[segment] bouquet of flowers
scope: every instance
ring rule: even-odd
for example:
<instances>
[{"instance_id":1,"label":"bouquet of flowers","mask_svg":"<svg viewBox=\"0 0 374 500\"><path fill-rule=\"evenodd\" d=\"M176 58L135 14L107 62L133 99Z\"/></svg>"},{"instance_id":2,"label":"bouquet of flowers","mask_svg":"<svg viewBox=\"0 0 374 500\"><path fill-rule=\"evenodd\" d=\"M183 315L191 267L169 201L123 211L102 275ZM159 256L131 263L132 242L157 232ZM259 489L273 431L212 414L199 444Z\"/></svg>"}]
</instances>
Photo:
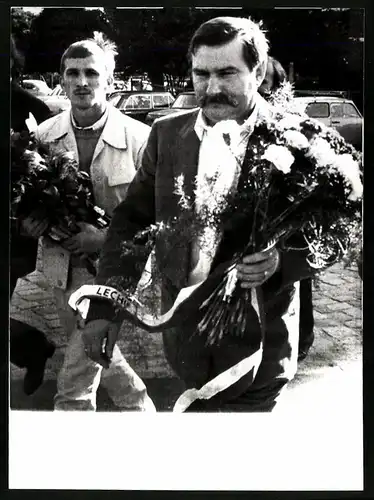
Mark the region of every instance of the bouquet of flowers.
<instances>
[{"instance_id":1,"label":"bouquet of flowers","mask_svg":"<svg viewBox=\"0 0 374 500\"><path fill-rule=\"evenodd\" d=\"M89 174L80 170L77 160L71 152L64 152L56 154L51 154L46 146L38 144L33 134L28 132L16 133L11 130L11 217L14 222L33 213L38 213L41 218L47 218L48 226L44 234L58 242L69 238L80 231L78 222L85 222L93 225L98 228L106 228L109 224L110 220L103 210L94 204L92 183ZM87 268L92 274L96 273L94 263L96 255L86 255L85 260Z\"/></svg>"},{"instance_id":2,"label":"bouquet of flowers","mask_svg":"<svg viewBox=\"0 0 374 500\"><path fill-rule=\"evenodd\" d=\"M246 323L245 309L251 301L251 291L237 286L236 266L244 256L267 249L274 245L286 251L290 249L308 252L308 264L317 272L353 253L352 248L356 244L361 227L362 174L362 156L334 130L310 118L298 110L288 86L274 94L272 114L259 114L253 132L250 137L243 166L239 160L231 165L225 160L225 169L207 172L196 179L195 198L191 200L185 191L183 176L175 179L175 191L180 196L181 217L159 222L138 233L133 241L123 242L123 255L150 252L158 238L166 239L173 234L185 241L197 240L201 251L209 254L212 261L226 229L233 229L236 236L230 243L231 255L213 289L208 289L207 296L199 295L201 302L195 301L196 311L201 313L197 331L206 335L208 344L218 342L226 333L244 335ZM237 143L238 125L233 120L216 124L217 131L224 140L229 151ZM168 322L158 324L159 329L170 326Z\"/></svg>"},{"instance_id":3,"label":"bouquet of flowers","mask_svg":"<svg viewBox=\"0 0 374 500\"><path fill-rule=\"evenodd\" d=\"M252 373L253 380L261 363L265 336L264 324L266 320L261 287L249 290L241 288L238 284L236 266L246 255L265 250L274 245L282 251L294 250L306 253L311 273L321 271L338 260L355 254L355 247L360 245L362 182L362 156L335 131L308 117L298 110L291 93L287 87L280 90L274 97L270 113L259 113L242 161L238 124L232 121L220 122L213 127L216 141L212 154L213 161L200 171L200 164L195 184L194 196L189 196L182 176L175 179L175 193L179 196L180 216L158 222L141 231L130 241L122 241L122 255L143 258L157 245L157 240L170 241L170 252L177 241L188 246L192 242L197 244L200 257L191 273L196 279L195 283L181 290L170 310L158 317L145 313L145 306L140 303L131 277L113 277L103 286L84 286L73 294L68 303L84 315L88 297L108 298L118 307L119 315L148 331L162 331L179 325L194 318L197 324L196 333L204 336L207 344L218 344L224 335L245 336L249 308L253 306L258 314L261 334L252 344L250 355L243 353L243 359L208 382L200 389L189 389L183 393L175 404L174 411L183 411L196 399L208 399L232 385L245 374ZM164 266L163 257L170 261L169 256L157 254L156 263L161 274ZM157 269L153 268L154 278L157 282Z\"/></svg>"},{"instance_id":4,"label":"bouquet of flowers","mask_svg":"<svg viewBox=\"0 0 374 500\"><path fill-rule=\"evenodd\" d=\"M175 192L178 196L181 209L179 217L157 222L136 235L134 240L122 242L122 255L134 257L150 253L159 238L165 241L197 242L204 266L194 285L183 289L170 310L157 319L146 314L133 291L136 286L129 277L117 277L106 284L124 290L120 300L125 318L150 331L159 331L175 326L188 317L197 317L197 332L205 336L208 344L219 343L224 334L245 335L248 304L252 304L258 314L261 328L264 322L264 312L261 306L261 287L253 291L238 287L236 266L244 256L267 249L275 245L282 250L296 250L305 252L312 273L322 270L348 255L355 255L351 248L357 245L361 226L362 172L361 154L345 141L337 132L310 118L298 110L289 87L283 87L274 96L270 113L259 111L253 131L250 135L243 160L237 155L240 131L236 121L221 121L213 127L214 131L216 161L197 174L194 197L190 197L185 189L183 176L175 179ZM229 234L224 261L211 270L215 256L224 242ZM162 274L164 255L157 255L156 264ZM154 266L153 271L157 282L157 270Z\"/></svg>"}]
</instances>

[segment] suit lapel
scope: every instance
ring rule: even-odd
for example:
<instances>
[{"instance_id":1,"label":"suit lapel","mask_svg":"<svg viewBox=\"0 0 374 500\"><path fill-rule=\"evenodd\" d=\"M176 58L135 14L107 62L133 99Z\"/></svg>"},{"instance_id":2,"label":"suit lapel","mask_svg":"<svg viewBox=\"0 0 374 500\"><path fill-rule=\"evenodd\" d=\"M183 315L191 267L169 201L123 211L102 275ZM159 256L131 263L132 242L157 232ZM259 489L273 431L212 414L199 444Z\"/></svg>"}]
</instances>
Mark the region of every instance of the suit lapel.
<instances>
[{"instance_id":1,"label":"suit lapel","mask_svg":"<svg viewBox=\"0 0 374 500\"><path fill-rule=\"evenodd\" d=\"M190 115L177 136L172 157L174 178L178 178L180 175L184 175L184 191L191 201L193 206L195 199L195 178L197 173L200 142L194 130L197 112ZM172 236L176 240L172 242L173 248L173 265L168 269L167 273L172 281L179 289L186 286L190 268L190 263L191 241L181 241L180 235L177 234ZM178 204L177 209L177 217L181 214L181 209Z\"/></svg>"},{"instance_id":2,"label":"suit lapel","mask_svg":"<svg viewBox=\"0 0 374 500\"><path fill-rule=\"evenodd\" d=\"M176 150L175 160L173 165L174 171L174 177L176 178L183 174L186 194L190 196L190 198L194 203L195 197L194 189L195 187L195 178L197 173L200 142L194 129L197 113L195 113L190 115L181 130L176 143L175 152Z\"/></svg>"}]
</instances>

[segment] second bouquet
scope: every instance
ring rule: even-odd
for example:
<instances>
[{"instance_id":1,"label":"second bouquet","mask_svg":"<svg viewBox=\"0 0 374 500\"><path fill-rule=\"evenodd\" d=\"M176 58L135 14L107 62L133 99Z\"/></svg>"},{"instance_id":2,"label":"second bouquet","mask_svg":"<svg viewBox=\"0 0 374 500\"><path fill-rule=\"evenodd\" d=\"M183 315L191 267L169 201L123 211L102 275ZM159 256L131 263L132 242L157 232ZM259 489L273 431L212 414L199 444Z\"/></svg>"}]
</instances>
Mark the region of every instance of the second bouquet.
<instances>
[{"instance_id":1,"label":"second bouquet","mask_svg":"<svg viewBox=\"0 0 374 500\"><path fill-rule=\"evenodd\" d=\"M38 213L41 218L47 218L48 225L44 235L59 243L80 231L79 223L83 222L91 224L98 228L107 228L111 220L101 208L97 207L94 202L93 188L89 174L79 169L79 165L72 152L63 152L52 155L45 146L39 145L32 134L24 133L11 133L11 170L12 174L11 185L11 219L16 222L32 213ZM94 275L96 271L94 263L98 256L88 254L84 258L88 271Z\"/></svg>"}]
</instances>

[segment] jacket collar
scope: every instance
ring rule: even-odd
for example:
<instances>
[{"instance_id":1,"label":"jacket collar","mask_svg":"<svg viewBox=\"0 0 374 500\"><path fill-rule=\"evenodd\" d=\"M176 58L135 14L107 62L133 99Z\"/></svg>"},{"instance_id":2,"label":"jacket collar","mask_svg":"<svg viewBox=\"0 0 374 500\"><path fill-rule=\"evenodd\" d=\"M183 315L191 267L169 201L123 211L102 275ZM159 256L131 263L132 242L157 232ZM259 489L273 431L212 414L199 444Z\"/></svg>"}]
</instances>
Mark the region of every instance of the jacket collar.
<instances>
[{"instance_id":1,"label":"jacket collar","mask_svg":"<svg viewBox=\"0 0 374 500\"><path fill-rule=\"evenodd\" d=\"M199 111L200 108L191 112L184 113L189 116L188 117L185 122L180 131L180 138L185 139L189 134L194 133L192 134L196 136L197 139L196 131L195 133L194 128Z\"/></svg>"},{"instance_id":2,"label":"jacket collar","mask_svg":"<svg viewBox=\"0 0 374 500\"><path fill-rule=\"evenodd\" d=\"M185 185L187 193L194 201L194 184L197 171L198 159L200 144L198 137L194 129L196 118L198 114L198 110L194 110L194 112L190 113L182 127L176 139L176 146L175 150L177 153L173 163L174 177L177 178L181 174L183 174L185 181Z\"/></svg>"},{"instance_id":3,"label":"jacket collar","mask_svg":"<svg viewBox=\"0 0 374 500\"><path fill-rule=\"evenodd\" d=\"M127 147L126 131L124 126L118 126L123 121L123 117L122 113L111 105L109 105L108 112L108 118L103 130L101 137L102 140L111 146L120 149L126 149ZM73 132L72 122L71 121L70 110L66 110L60 114L60 118L58 126L49 131L49 136L52 141L56 141Z\"/></svg>"},{"instance_id":4,"label":"jacket collar","mask_svg":"<svg viewBox=\"0 0 374 500\"><path fill-rule=\"evenodd\" d=\"M240 126L241 136L248 135L253 131L257 119L259 104L258 106L258 101L255 96L254 102L254 106L252 111L248 118ZM201 108L200 108L195 124L195 131L201 142L205 131L211 129L213 126L208 125L205 119Z\"/></svg>"},{"instance_id":5,"label":"jacket collar","mask_svg":"<svg viewBox=\"0 0 374 500\"><path fill-rule=\"evenodd\" d=\"M127 149L126 127L122 124L125 118L121 112L116 108L110 104L108 106L109 108L108 119L103 131L101 138L102 140L111 146L118 149Z\"/></svg>"}]
</instances>

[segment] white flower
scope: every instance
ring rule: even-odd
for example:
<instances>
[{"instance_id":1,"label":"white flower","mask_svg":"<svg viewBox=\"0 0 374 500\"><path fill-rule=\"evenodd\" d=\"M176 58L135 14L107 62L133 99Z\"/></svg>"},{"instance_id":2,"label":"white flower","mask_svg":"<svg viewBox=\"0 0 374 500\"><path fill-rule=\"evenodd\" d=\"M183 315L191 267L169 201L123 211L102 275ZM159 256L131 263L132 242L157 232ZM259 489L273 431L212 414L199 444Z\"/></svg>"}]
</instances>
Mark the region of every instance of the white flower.
<instances>
[{"instance_id":1,"label":"white flower","mask_svg":"<svg viewBox=\"0 0 374 500\"><path fill-rule=\"evenodd\" d=\"M305 135L300 132L293 130L288 130L284 133L284 137L288 144L292 147L296 149L301 149L308 148L309 146L309 142Z\"/></svg>"},{"instance_id":2,"label":"white flower","mask_svg":"<svg viewBox=\"0 0 374 500\"><path fill-rule=\"evenodd\" d=\"M45 161L44 159L37 151L33 150L25 150L25 157L28 161L31 167L32 166L33 167L41 165L45 165Z\"/></svg>"},{"instance_id":3,"label":"white flower","mask_svg":"<svg viewBox=\"0 0 374 500\"><path fill-rule=\"evenodd\" d=\"M310 144L310 148L306 156L311 157L315 160L318 167L322 167L335 164L337 155L326 140L319 137L317 137L312 140Z\"/></svg>"},{"instance_id":4,"label":"white flower","mask_svg":"<svg viewBox=\"0 0 374 500\"><path fill-rule=\"evenodd\" d=\"M277 122L278 127L285 129L289 129L292 128L296 129L300 129L300 124L303 119L305 119L301 116L296 114L289 114Z\"/></svg>"},{"instance_id":5,"label":"white flower","mask_svg":"<svg viewBox=\"0 0 374 500\"><path fill-rule=\"evenodd\" d=\"M267 160L273 164L279 170L286 174L290 172L290 168L293 163L295 159L289 150L285 147L272 144L266 150L262 158Z\"/></svg>"},{"instance_id":6,"label":"white flower","mask_svg":"<svg viewBox=\"0 0 374 500\"><path fill-rule=\"evenodd\" d=\"M349 200L354 201L362 197L363 191L363 186L360 177L359 165L352 157L350 154L344 154L340 155L336 155L336 160L334 165L337 169L346 179L350 183L352 190L348 198Z\"/></svg>"}]
</instances>

